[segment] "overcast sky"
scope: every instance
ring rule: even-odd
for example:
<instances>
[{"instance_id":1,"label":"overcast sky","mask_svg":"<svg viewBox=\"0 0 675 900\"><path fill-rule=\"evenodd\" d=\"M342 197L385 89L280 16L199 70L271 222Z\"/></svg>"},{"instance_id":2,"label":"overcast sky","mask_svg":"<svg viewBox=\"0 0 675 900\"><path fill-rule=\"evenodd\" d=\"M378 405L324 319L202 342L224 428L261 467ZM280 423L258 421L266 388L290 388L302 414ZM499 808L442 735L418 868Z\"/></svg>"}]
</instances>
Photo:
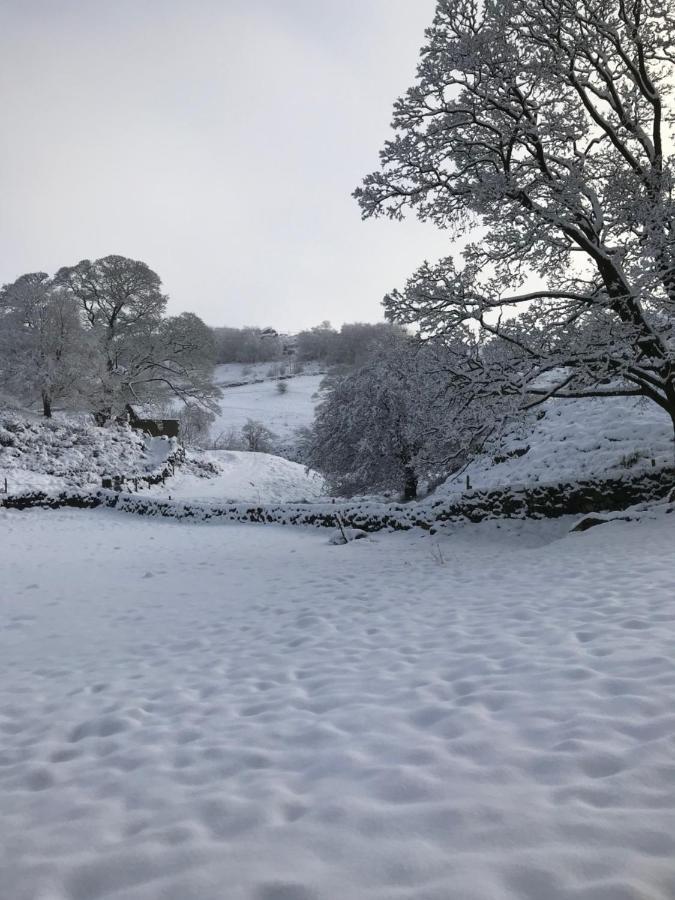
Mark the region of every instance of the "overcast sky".
<instances>
[{"instance_id":1,"label":"overcast sky","mask_svg":"<svg viewBox=\"0 0 675 900\"><path fill-rule=\"evenodd\" d=\"M424 28L432 21L433 0L0 0L0 283L29 271L53 271L81 260L117 253L146 261L163 279L173 313L192 309L211 324L256 325L298 330L328 318L334 323L381 320L380 300L386 291L401 284L425 257L433 259L448 251L447 236L420 222L362 221L351 192L377 164L377 154L388 133L393 101L412 81Z\"/></svg>"}]
</instances>

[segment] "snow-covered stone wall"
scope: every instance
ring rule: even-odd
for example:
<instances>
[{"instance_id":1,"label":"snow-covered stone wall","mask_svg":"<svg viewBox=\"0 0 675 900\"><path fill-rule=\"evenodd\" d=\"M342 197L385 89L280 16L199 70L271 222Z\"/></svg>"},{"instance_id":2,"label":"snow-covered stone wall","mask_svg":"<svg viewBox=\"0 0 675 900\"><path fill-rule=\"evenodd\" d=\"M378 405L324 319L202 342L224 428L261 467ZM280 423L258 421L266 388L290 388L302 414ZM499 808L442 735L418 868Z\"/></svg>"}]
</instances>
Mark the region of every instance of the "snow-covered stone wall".
<instances>
[{"instance_id":1,"label":"snow-covered stone wall","mask_svg":"<svg viewBox=\"0 0 675 900\"><path fill-rule=\"evenodd\" d=\"M197 521L222 520L336 528L338 521L347 526L367 531L390 530L406 530L417 527L433 532L438 525L455 521L481 521L492 518L546 518L625 509L635 504L663 499L675 490L675 468L669 468L611 479L597 479L574 483L542 484L529 488L471 491L452 499L442 499L433 504L321 503L265 505L182 502L136 494L105 490L89 491L35 492L9 495L0 501L4 507L21 509L37 506L53 508L64 506L87 508L105 506L134 514Z\"/></svg>"}]
</instances>

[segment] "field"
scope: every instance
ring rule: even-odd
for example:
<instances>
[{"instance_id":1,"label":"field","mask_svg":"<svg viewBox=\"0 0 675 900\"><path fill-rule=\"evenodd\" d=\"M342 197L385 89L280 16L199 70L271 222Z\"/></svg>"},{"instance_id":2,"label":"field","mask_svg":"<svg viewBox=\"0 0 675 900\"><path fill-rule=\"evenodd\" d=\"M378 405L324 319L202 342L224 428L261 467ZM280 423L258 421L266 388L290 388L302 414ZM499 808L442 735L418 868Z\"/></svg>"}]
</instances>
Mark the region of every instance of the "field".
<instances>
[{"instance_id":1,"label":"field","mask_svg":"<svg viewBox=\"0 0 675 900\"><path fill-rule=\"evenodd\" d=\"M273 432L283 442L293 441L297 429L311 425L323 375L317 374L308 374L286 379L287 390L285 394L278 393L275 379L268 379L261 383L251 383L223 389L223 395L219 402L221 410L211 428L211 436L215 439L233 429L237 431L250 419L259 421ZM242 376L230 367L219 366L216 370L216 380L225 383ZM254 370L248 377L265 377ZM270 364L264 364L265 371L269 370Z\"/></svg>"},{"instance_id":2,"label":"field","mask_svg":"<svg viewBox=\"0 0 675 900\"><path fill-rule=\"evenodd\" d=\"M379 536L340 547L328 546L326 532L268 526L185 525L100 512L0 512L0 550L3 678L0 684L0 895L10 900L333 900L671 900L675 893L675 812L674 771L675 518L654 510L638 522L615 522L581 534L568 534L569 520L457 526L434 538L418 533Z\"/></svg>"}]
</instances>

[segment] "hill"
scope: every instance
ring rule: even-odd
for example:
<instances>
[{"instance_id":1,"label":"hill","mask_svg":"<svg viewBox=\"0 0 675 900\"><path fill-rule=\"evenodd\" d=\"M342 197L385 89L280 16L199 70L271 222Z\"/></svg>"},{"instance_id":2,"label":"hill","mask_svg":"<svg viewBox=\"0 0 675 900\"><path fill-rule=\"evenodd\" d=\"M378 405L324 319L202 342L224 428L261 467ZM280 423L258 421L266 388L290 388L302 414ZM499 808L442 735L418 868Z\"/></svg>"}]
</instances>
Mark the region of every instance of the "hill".
<instances>
[{"instance_id":1,"label":"hill","mask_svg":"<svg viewBox=\"0 0 675 900\"><path fill-rule=\"evenodd\" d=\"M617 477L623 472L634 473L652 467L663 468L673 464L673 448L672 427L668 417L652 403L631 398L605 398L601 399L550 400L529 414L524 422L511 426L468 464L452 476L433 493L436 498L465 490L467 476L472 487L478 489L523 486L550 482L582 480L597 477Z\"/></svg>"},{"instance_id":2,"label":"hill","mask_svg":"<svg viewBox=\"0 0 675 900\"><path fill-rule=\"evenodd\" d=\"M223 396L219 401L220 411L211 428L211 439L217 443L233 431L239 432L248 420L259 421L277 436L280 446L293 445L297 430L311 425L323 375L319 373L297 375L284 379L282 383L286 385L286 392L282 394L277 389L278 378L272 376L260 378L260 372L252 367L238 367L253 370L242 377L250 382L231 385L237 376L235 366L219 366L216 370L216 381L223 390ZM269 364L262 364L268 372Z\"/></svg>"}]
</instances>

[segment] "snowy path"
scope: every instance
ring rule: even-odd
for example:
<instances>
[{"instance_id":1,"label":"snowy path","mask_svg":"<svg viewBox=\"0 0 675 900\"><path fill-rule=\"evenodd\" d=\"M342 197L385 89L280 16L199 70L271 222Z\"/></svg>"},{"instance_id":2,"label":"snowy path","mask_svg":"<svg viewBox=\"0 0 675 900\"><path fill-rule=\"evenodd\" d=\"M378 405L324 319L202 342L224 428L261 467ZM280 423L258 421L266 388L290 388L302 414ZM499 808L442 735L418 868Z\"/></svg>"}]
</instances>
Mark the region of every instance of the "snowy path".
<instances>
[{"instance_id":1,"label":"snowy path","mask_svg":"<svg viewBox=\"0 0 675 900\"><path fill-rule=\"evenodd\" d=\"M330 548L324 532L252 526L198 526L125 517L109 512L0 512L0 897L4 900L599 900L673 900L675 882L675 515L639 524L614 523L579 535L563 536L564 523L467 526L440 540L444 564L433 561L434 539L411 532Z\"/></svg>"}]
</instances>

